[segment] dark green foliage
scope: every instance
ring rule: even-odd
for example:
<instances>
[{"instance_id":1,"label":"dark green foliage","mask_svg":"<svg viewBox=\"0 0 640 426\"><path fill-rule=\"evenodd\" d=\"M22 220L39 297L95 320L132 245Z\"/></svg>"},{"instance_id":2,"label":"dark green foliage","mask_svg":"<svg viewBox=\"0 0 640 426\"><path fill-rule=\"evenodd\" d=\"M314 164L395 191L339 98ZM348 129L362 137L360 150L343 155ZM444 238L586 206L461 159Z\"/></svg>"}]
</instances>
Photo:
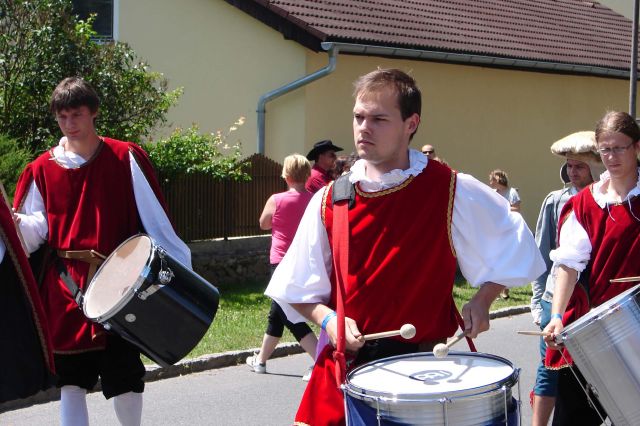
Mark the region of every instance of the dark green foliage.
<instances>
[{"instance_id":1,"label":"dark green foliage","mask_svg":"<svg viewBox=\"0 0 640 426\"><path fill-rule=\"evenodd\" d=\"M97 123L98 133L136 142L149 135L155 126L165 123L165 116L170 106L175 103L181 90L167 91L167 82L160 74L148 72L147 65L139 61L130 47L122 43L99 43L94 41L91 20L87 22L79 21L72 13L70 0L0 0L0 133L16 139L24 147L37 154L53 144L60 134L57 124L49 111L49 98L56 85L64 78L70 76L80 76L93 84L101 99L101 111Z\"/></svg>"},{"instance_id":2,"label":"dark green foliage","mask_svg":"<svg viewBox=\"0 0 640 426\"><path fill-rule=\"evenodd\" d=\"M229 130L226 135L221 132L206 134L200 134L196 125L186 130L178 129L168 138L155 143L144 144L143 147L148 153L157 170L165 179L169 180L182 174L203 173L220 180L227 178L238 181L251 179L245 170L249 163L241 161L241 147L239 142L232 144L227 143L229 136L238 126L243 124L245 118L240 118Z\"/></svg>"},{"instance_id":3,"label":"dark green foliage","mask_svg":"<svg viewBox=\"0 0 640 426\"><path fill-rule=\"evenodd\" d=\"M31 158L31 153L18 145L17 141L6 136L0 134L0 180L4 185L7 192L10 196L14 193L17 180L21 172Z\"/></svg>"}]
</instances>

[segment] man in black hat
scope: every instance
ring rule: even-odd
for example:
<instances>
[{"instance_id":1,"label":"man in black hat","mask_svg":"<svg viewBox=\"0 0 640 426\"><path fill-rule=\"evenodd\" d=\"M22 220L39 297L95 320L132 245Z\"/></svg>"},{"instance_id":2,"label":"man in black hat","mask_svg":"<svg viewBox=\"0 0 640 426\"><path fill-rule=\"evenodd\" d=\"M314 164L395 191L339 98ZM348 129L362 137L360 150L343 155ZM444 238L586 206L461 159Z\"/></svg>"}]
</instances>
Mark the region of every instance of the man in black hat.
<instances>
[{"instance_id":1,"label":"man in black hat","mask_svg":"<svg viewBox=\"0 0 640 426\"><path fill-rule=\"evenodd\" d=\"M334 145L331 140L324 140L315 143L313 149L308 153L307 158L310 161L314 161L314 165L311 172L311 175L307 181L305 187L307 191L314 193L328 184L333 178L331 172L335 165L336 157L335 152L342 151L343 149Z\"/></svg>"}]
</instances>

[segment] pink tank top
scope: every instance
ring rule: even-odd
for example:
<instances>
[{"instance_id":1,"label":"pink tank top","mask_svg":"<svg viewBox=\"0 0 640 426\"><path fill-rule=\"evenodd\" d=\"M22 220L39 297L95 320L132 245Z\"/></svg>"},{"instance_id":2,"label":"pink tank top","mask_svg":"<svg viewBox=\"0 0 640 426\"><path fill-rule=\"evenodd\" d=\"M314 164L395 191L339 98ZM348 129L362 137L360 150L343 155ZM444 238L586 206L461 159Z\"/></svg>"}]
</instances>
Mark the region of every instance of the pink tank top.
<instances>
[{"instance_id":1,"label":"pink tank top","mask_svg":"<svg viewBox=\"0 0 640 426\"><path fill-rule=\"evenodd\" d=\"M276 264L280 263L291 243L306 207L313 195L311 192L306 192L288 191L273 195L276 203L276 208L272 218L272 240L270 254L270 264Z\"/></svg>"}]
</instances>

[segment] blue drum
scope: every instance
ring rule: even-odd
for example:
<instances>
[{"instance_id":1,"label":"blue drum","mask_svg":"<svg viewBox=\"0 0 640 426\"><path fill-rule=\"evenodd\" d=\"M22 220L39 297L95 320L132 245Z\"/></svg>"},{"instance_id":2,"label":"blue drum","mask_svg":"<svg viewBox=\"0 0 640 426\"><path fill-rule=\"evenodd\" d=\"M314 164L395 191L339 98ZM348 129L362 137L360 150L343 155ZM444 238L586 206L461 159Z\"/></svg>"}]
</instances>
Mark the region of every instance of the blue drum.
<instances>
[{"instance_id":1,"label":"blue drum","mask_svg":"<svg viewBox=\"0 0 640 426\"><path fill-rule=\"evenodd\" d=\"M452 352L446 358L435 358L432 353L410 354L381 359L360 366L349 372L344 388L348 425L440 425L473 426L501 425L516 426L520 424L519 402L512 396L512 387L518 382L519 372L507 359L488 354Z\"/></svg>"}]
</instances>

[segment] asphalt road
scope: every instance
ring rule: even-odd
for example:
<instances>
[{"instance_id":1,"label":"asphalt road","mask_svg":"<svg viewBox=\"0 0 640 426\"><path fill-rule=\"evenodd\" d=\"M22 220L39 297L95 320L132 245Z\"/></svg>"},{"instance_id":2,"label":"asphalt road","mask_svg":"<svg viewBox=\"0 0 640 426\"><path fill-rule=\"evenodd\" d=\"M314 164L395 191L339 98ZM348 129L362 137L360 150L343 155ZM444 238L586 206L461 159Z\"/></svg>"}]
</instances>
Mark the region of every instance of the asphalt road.
<instances>
[{"instance_id":1,"label":"asphalt road","mask_svg":"<svg viewBox=\"0 0 640 426\"><path fill-rule=\"evenodd\" d=\"M143 412L143 425L290 425L305 386L300 378L310 364L310 359L304 353L271 360L267 363L268 374L262 375L253 373L244 365L223 368L147 383ZM531 425L531 409L529 403L529 393L533 385L538 357L538 338L516 334L514 330L533 330L530 313L492 320L491 330L482 334L475 342L479 352L494 354L507 359L517 368L521 369L519 382L523 425ZM54 401L0 414L0 426L37 425L59 425L59 401ZM100 393L92 393L88 397L91 426L118 424L110 402L104 400ZM451 350L463 351L468 350L465 342L459 342ZM514 396L518 397L518 386L512 389Z\"/></svg>"}]
</instances>

